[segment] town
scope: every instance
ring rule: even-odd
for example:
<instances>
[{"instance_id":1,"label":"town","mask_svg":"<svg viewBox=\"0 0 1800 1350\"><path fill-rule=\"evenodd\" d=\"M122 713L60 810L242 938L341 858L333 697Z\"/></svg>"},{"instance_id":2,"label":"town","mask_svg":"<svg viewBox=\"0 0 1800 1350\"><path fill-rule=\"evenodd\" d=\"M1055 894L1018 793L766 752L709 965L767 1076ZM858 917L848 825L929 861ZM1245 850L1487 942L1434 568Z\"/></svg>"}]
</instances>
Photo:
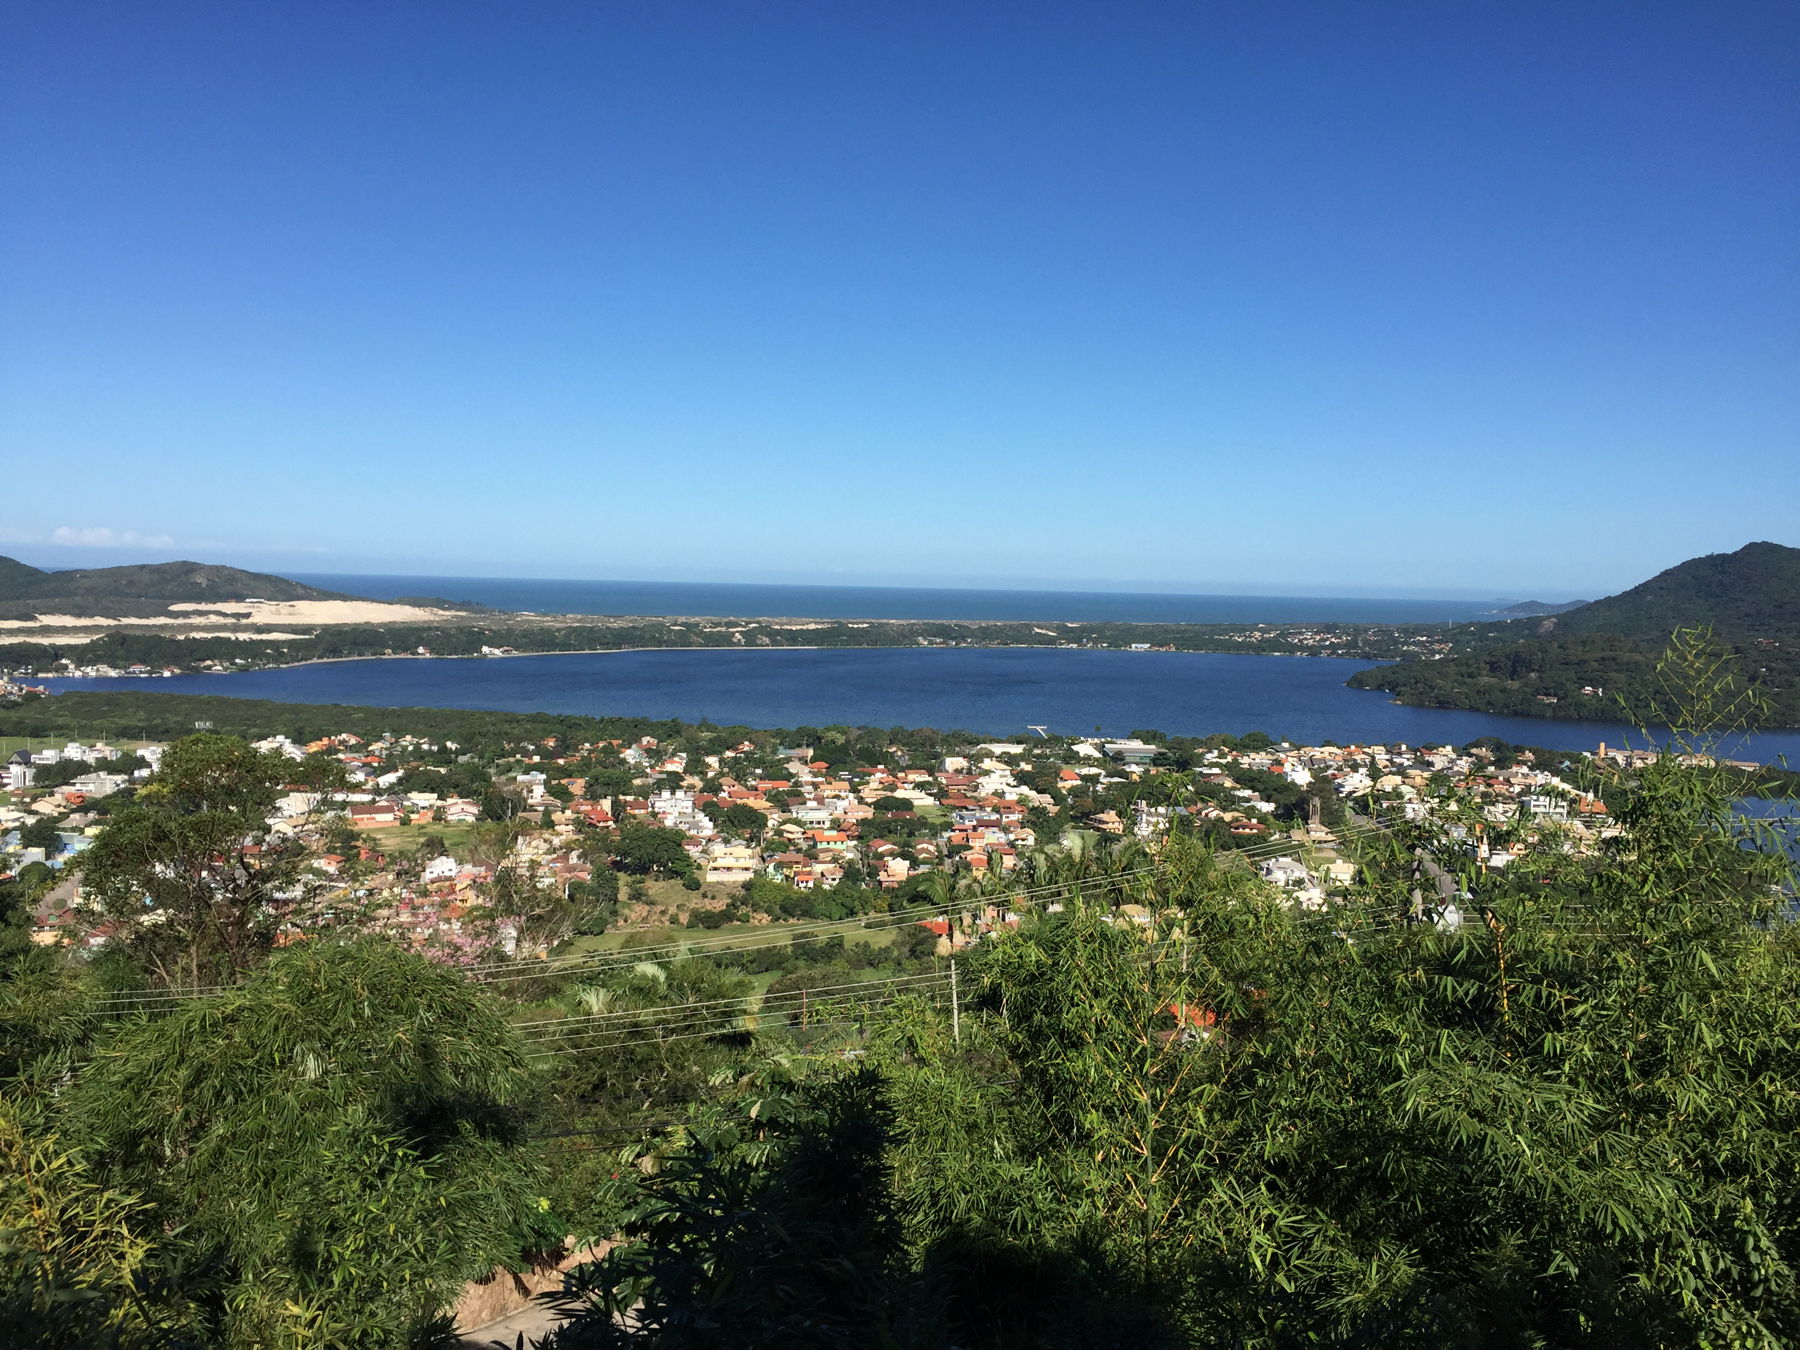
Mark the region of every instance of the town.
<instances>
[{"instance_id":1,"label":"town","mask_svg":"<svg viewBox=\"0 0 1800 1350\"><path fill-rule=\"evenodd\" d=\"M999 898L1028 884L1037 858L1093 844L1156 852L1172 830L1205 837L1307 911L1321 911L1356 894L1361 845L1405 824L1433 829L1463 868L1489 873L1544 845L1583 857L1614 829L1606 804L1592 789L1596 768L1633 764L1645 756L1600 745L1591 756L1479 743L1465 747L1294 745L1259 735L1191 740L1041 737L908 749L780 744L751 736L706 747L702 738L511 742L485 761L453 741L396 733L370 738L346 731L299 743L279 733L254 742L255 750L293 764L297 783L269 811L266 836L306 845L312 885L284 917L283 943L337 926L386 934L448 963L548 956L563 943L649 926L702 928L883 913L962 892ZM163 744L67 742L15 749L5 758L0 816L0 873L35 881L34 941L98 949L113 933L81 905L80 859L113 810L157 770ZM330 789L301 787L299 767L310 762L341 775Z\"/></svg>"}]
</instances>

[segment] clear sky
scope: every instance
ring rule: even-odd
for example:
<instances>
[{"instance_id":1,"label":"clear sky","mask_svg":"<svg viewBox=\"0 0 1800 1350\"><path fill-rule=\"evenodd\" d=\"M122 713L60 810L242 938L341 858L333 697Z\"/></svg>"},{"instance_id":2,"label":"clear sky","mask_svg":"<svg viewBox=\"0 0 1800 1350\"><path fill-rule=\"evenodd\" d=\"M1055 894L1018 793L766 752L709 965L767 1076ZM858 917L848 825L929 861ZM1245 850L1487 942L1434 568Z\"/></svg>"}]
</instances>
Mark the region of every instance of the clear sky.
<instances>
[{"instance_id":1,"label":"clear sky","mask_svg":"<svg viewBox=\"0 0 1800 1350\"><path fill-rule=\"evenodd\" d=\"M48 567L187 557L278 569L583 577L1566 597L1613 591L1695 553L1800 536L1800 6L1790 3L1280 3L844 3L328 3L324 0L23 0L0 16L0 550Z\"/></svg>"}]
</instances>

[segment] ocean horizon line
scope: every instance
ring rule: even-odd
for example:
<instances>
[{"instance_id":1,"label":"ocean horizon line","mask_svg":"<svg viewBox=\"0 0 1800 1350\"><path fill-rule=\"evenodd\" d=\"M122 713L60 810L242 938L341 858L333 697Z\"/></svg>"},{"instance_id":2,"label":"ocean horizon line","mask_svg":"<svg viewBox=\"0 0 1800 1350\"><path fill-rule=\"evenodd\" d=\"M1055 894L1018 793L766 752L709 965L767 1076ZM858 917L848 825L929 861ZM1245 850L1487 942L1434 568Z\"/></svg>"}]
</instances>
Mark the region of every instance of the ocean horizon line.
<instances>
[{"instance_id":1,"label":"ocean horizon line","mask_svg":"<svg viewBox=\"0 0 1800 1350\"><path fill-rule=\"evenodd\" d=\"M955 582L803 581L746 581L730 579L595 577L480 573L379 572L273 569L273 574L314 583L323 579L405 581L638 587L771 589L894 592L943 592L963 594L1039 596L1152 597L1163 599L1294 600L1389 600L1426 603L1510 605L1538 599L1546 603L1571 603L1575 598L1561 593L1479 592L1465 588L1437 590L1384 589L1364 586L1333 590L1323 586L1262 589L1223 585L1216 589L1180 588L1169 585L1074 583L1062 585Z\"/></svg>"},{"instance_id":2,"label":"ocean horizon line","mask_svg":"<svg viewBox=\"0 0 1800 1350\"><path fill-rule=\"evenodd\" d=\"M958 587L919 587L743 582L656 582L406 574L301 572L288 575L307 584L382 600L431 597L512 612L648 617L691 616L841 620L1137 622L1224 624L1289 623L1444 623L1482 619L1507 603L1499 598L1462 599L1350 596L1260 595L1191 592L1046 590Z\"/></svg>"}]
</instances>

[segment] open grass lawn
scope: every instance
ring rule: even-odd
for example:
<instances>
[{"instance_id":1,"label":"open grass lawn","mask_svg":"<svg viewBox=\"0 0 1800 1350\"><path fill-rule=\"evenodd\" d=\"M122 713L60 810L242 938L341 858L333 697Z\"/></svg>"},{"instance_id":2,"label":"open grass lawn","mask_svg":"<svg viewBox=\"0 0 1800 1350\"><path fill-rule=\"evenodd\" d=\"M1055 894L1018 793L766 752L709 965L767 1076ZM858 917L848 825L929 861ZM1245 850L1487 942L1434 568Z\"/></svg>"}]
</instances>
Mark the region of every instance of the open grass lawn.
<instances>
[{"instance_id":1,"label":"open grass lawn","mask_svg":"<svg viewBox=\"0 0 1800 1350\"><path fill-rule=\"evenodd\" d=\"M735 922L710 931L669 925L610 931L598 936L576 938L557 955L574 955L592 951L619 951L693 941L697 946L726 944L747 947L788 943L796 933L798 925L789 923L752 924ZM847 945L862 942L874 947L891 945L898 930L892 927L868 931L862 927L863 919L858 918L834 922L822 928L806 927L807 934L843 935Z\"/></svg>"},{"instance_id":2,"label":"open grass lawn","mask_svg":"<svg viewBox=\"0 0 1800 1350\"><path fill-rule=\"evenodd\" d=\"M621 876L621 897L629 903L634 885L641 885L645 888L647 903L654 908L668 911L671 915L698 905L705 908L716 908L720 900L706 898L704 886L700 892L688 892L679 879L671 877L636 879ZM716 893L722 893L723 888L716 888Z\"/></svg>"},{"instance_id":3,"label":"open grass lawn","mask_svg":"<svg viewBox=\"0 0 1800 1350\"><path fill-rule=\"evenodd\" d=\"M443 839L451 855L460 860L465 858L473 828L473 824L460 822L455 824L432 823L390 826L363 831L383 853L402 853L416 850L427 835L436 835Z\"/></svg>"},{"instance_id":4,"label":"open grass lawn","mask_svg":"<svg viewBox=\"0 0 1800 1350\"><path fill-rule=\"evenodd\" d=\"M67 736L45 737L24 737L0 735L0 760L21 749L35 751L53 748L60 749L71 739ZM106 743L117 750L136 750L145 745L164 743L153 741L142 741L134 739L108 739ZM84 733L83 744L94 744L95 737Z\"/></svg>"}]
</instances>

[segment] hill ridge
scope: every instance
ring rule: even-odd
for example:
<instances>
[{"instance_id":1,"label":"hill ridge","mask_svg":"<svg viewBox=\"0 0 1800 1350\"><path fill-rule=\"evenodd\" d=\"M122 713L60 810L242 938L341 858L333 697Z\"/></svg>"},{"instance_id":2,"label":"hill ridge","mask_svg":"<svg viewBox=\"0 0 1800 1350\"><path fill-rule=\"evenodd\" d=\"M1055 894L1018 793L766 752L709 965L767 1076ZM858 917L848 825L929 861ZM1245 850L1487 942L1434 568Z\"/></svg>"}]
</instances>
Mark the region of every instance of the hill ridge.
<instances>
[{"instance_id":1,"label":"hill ridge","mask_svg":"<svg viewBox=\"0 0 1800 1350\"><path fill-rule=\"evenodd\" d=\"M272 574L258 573L224 565L188 561L55 570L37 568L10 557L0 556L0 604L8 613L23 610L105 616L113 606L122 615L150 605L165 606L176 603L239 602L255 599L276 601L361 599L340 593L327 591Z\"/></svg>"},{"instance_id":2,"label":"hill ridge","mask_svg":"<svg viewBox=\"0 0 1800 1350\"><path fill-rule=\"evenodd\" d=\"M1706 554L1681 562L1626 590L1546 619L1544 633L1580 635L1605 633L1660 641L1678 627L1707 625L1724 636L1768 637L1800 633L1800 549L1766 541L1754 541L1732 552Z\"/></svg>"}]
</instances>

